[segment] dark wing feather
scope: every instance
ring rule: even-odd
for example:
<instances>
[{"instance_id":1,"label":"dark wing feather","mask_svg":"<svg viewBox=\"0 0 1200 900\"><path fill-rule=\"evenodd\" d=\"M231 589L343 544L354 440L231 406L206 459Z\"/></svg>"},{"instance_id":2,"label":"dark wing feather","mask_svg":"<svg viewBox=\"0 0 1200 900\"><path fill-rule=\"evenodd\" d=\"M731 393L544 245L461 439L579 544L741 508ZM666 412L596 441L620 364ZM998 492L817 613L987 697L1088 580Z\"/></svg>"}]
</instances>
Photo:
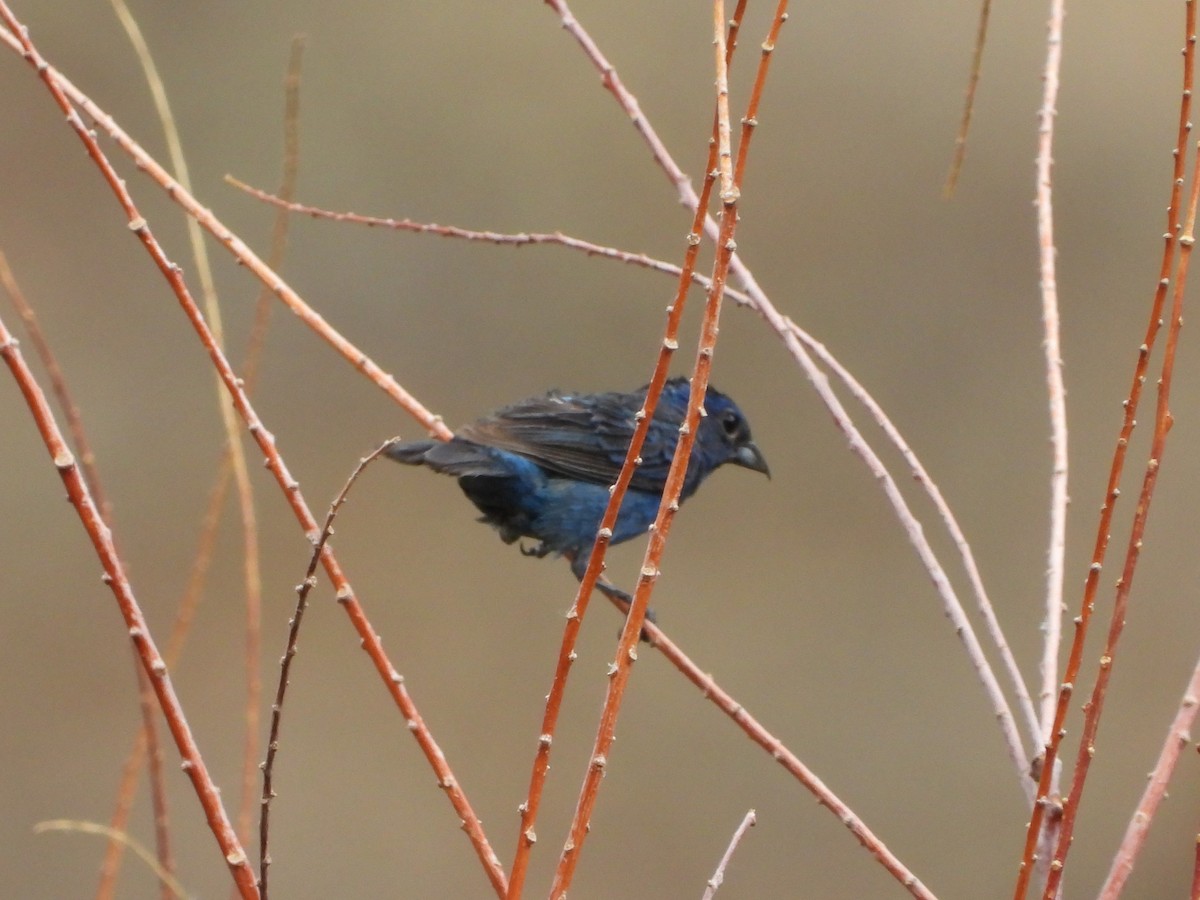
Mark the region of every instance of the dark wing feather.
<instances>
[{"instance_id":1,"label":"dark wing feather","mask_svg":"<svg viewBox=\"0 0 1200 900\"><path fill-rule=\"evenodd\" d=\"M630 394L610 393L587 395L550 394L518 402L459 430L458 436L466 440L523 455L555 474L607 486L616 481L635 426L635 415L645 397L642 391ZM643 465L636 471L631 486L635 489L654 492L661 490L675 445L683 409L664 394L643 448Z\"/></svg>"}]
</instances>

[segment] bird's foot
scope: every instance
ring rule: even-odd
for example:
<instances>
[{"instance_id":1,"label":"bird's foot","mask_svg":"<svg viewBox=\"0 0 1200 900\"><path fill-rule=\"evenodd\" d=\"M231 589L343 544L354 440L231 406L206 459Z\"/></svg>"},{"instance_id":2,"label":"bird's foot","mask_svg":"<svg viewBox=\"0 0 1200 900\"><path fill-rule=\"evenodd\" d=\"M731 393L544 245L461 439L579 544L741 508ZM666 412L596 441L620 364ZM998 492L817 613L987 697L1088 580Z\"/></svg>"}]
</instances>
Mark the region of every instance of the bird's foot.
<instances>
[{"instance_id":1,"label":"bird's foot","mask_svg":"<svg viewBox=\"0 0 1200 900\"><path fill-rule=\"evenodd\" d=\"M631 607L632 601L632 596L618 588L601 575L596 582L596 587L609 598L615 601L623 613L627 616ZM587 567L587 557L581 554L567 553L566 555L571 565L572 572L578 580L582 581ZM649 623L656 624L656 617L653 609L647 609L645 619ZM640 641L654 645L647 631L643 629L640 636Z\"/></svg>"},{"instance_id":2,"label":"bird's foot","mask_svg":"<svg viewBox=\"0 0 1200 900\"><path fill-rule=\"evenodd\" d=\"M545 542L539 542L536 546L528 547L523 544L519 545L519 550L524 557L543 558L553 551L547 546Z\"/></svg>"},{"instance_id":3,"label":"bird's foot","mask_svg":"<svg viewBox=\"0 0 1200 900\"><path fill-rule=\"evenodd\" d=\"M596 587L607 596L617 602L624 614L628 616L632 602L632 596L618 588L605 578L600 578L597 582ZM654 609L646 609L645 621L651 624L657 624ZM642 628L640 636L640 641L653 645L653 641L645 628Z\"/></svg>"}]
</instances>

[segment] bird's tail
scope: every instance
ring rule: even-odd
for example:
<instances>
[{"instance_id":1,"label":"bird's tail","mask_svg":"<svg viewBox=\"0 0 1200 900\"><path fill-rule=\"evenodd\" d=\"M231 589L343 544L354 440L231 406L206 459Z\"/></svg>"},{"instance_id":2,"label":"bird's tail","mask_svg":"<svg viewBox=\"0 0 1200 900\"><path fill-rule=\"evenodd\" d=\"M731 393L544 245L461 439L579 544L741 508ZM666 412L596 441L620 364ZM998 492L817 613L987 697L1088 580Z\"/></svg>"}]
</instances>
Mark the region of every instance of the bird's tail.
<instances>
[{"instance_id":1,"label":"bird's tail","mask_svg":"<svg viewBox=\"0 0 1200 900\"><path fill-rule=\"evenodd\" d=\"M408 442L395 445L387 451L387 455L398 462L410 465L424 465L439 473L460 477L466 476L510 478L515 474L512 462L507 461L501 452L467 441L456 438L447 442L431 439ZM526 463L530 468L535 468L532 463Z\"/></svg>"},{"instance_id":2,"label":"bird's tail","mask_svg":"<svg viewBox=\"0 0 1200 900\"><path fill-rule=\"evenodd\" d=\"M425 454L441 442L436 440L426 439L395 444L386 451L387 456L398 462L410 465L421 465L425 463Z\"/></svg>"}]
</instances>

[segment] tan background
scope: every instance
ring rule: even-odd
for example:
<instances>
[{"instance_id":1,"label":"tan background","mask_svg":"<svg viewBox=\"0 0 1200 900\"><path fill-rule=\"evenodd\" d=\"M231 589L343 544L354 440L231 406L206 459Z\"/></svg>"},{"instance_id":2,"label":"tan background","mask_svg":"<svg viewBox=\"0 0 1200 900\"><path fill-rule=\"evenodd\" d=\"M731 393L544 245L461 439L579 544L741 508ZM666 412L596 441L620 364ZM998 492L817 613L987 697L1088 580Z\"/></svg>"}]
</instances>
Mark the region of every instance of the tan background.
<instances>
[{"instance_id":1,"label":"tan background","mask_svg":"<svg viewBox=\"0 0 1200 900\"><path fill-rule=\"evenodd\" d=\"M1036 669L1049 472L1032 195L1045 5L997 5L964 186L954 203L940 198L974 34L975 4L796 4L774 62L744 194L740 248L777 304L827 343L889 409L958 511L1023 667ZM655 603L666 630L824 777L941 897L1004 897L1015 871L1027 813L987 706L923 573L877 490L776 340L751 313L727 307L713 382L741 402L775 474L771 483L739 470L721 471L685 509L673 533ZM282 75L290 35L306 32L300 197L330 207L501 230L555 230L679 260L688 219L641 144L549 9L526 3L137 4L172 95L200 197L256 247L264 248L271 212L220 183L227 171L269 188L278 182ZM164 634L184 579L221 442L209 368L176 306L45 92L16 56L0 58L0 243L38 307L87 416L139 596L157 633ZM672 283L663 277L550 248L505 249L296 219L285 274L305 298L452 425L542 388L631 389L648 377ZM364 602L507 864L564 610L574 587L565 564L525 560L481 526L451 480L382 464L365 477L339 525L337 547ZM87 897L102 848L94 837L31 834L35 821L64 816L105 821L137 719L122 628L86 541L11 382L0 383L0 648L0 894L10 897ZM1157 268L1177 110L1182 3L1077 3L1067 23L1055 192L1073 463L1067 600L1077 606L1109 456ZM697 897L742 813L754 806L760 819L733 862L723 897L892 897L902 892L811 798L654 655L645 654L634 679L573 897ZM279 762L273 879L277 897L487 897L486 882L432 777L323 584L303 634ZM1196 657L1197 347L1186 329L1178 373L1174 430L1067 883L1072 896L1088 896L1101 879ZM291 316L277 314L257 406L313 505L324 508L359 456L389 435L420 430ZM577 9L689 173L703 166L712 80L706 4L579 3ZM226 515L218 568L176 683L209 764L232 805L240 755L241 622L235 517ZM161 158L163 141L127 41L104 3L17 4L46 55ZM543 894L585 764L618 617L598 604L586 630L556 751L529 896ZM268 685L308 551L272 483L255 468L264 551ZM1199 779L1189 750L1129 896L1180 896L1191 875ZM185 781L171 770L172 803L183 882L204 897L225 893L228 880ZM119 163L168 251L191 272L180 215L122 159ZM245 335L256 285L215 251L231 334ZM748 24L733 89L740 110L765 26L765 7ZM150 897L153 881L131 862L122 897ZM631 583L641 545L615 554L613 577ZM144 809L134 830L151 839Z\"/></svg>"}]
</instances>

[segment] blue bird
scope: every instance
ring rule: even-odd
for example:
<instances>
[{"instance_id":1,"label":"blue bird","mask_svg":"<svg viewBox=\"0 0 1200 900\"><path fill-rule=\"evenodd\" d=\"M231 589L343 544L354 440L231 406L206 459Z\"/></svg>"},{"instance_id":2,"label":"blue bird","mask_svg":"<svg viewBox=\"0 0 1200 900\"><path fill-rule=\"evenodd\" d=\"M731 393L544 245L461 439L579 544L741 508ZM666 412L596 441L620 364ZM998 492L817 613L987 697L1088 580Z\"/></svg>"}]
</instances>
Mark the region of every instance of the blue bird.
<instances>
[{"instance_id":1,"label":"blue bird","mask_svg":"<svg viewBox=\"0 0 1200 900\"><path fill-rule=\"evenodd\" d=\"M457 477L460 488L483 515L480 520L493 526L506 544L528 537L538 543L522 552L538 558L553 554L567 557L577 578L582 578L600 522L627 451L648 387L628 393L579 394L554 391L504 407L458 430L450 441L427 439L396 444L386 452L392 459ZM634 474L610 540L614 545L646 533L655 519L691 391L687 378L672 378L665 383ZM733 400L709 386L686 474L680 501L688 499L715 469L729 463L769 475L768 463L752 439L748 422ZM623 600L629 596L612 589Z\"/></svg>"}]
</instances>

